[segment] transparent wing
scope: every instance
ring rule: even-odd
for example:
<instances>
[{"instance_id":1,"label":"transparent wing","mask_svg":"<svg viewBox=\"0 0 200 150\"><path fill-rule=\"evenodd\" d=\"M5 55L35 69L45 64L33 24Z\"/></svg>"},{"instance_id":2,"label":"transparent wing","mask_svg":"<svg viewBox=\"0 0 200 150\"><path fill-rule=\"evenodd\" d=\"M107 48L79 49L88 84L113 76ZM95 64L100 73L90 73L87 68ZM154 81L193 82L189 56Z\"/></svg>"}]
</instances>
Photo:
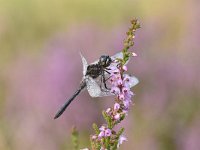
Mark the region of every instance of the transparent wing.
<instances>
[{"instance_id":1,"label":"transparent wing","mask_svg":"<svg viewBox=\"0 0 200 150\"><path fill-rule=\"evenodd\" d=\"M111 57L112 60L115 60L116 58L123 59L123 53L121 52L118 53L112 56ZM97 60L90 64L94 64L98 63L99 59ZM126 64L127 64L129 60L128 60ZM112 64L111 63L111 65L112 65Z\"/></svg>"},{"instance_id":2,"label":"transparent wing","mask_svg":"<svg viewBox=\"0 0 200 150\"><path fill-rule=\"evenodd\" d=\"M111 57L112 61L113 60L117 58L121 58L122 60L123 56L123 54L124 53L120 52L112 56ZM97 64L99 60L100 59L97 60L90 64Z\"/></svg>"},{"instance_id":3,"label":"transparent wing","mask_svg":"<svg viewBox=\"0 0 200 150\"><path fill-rule=\"evenodd\" d=\"M99 61L99 59L97 60L90 64L97 64Z\"/></svg>"},{"instance_id":4,"label":"transparent wing","mask_svg":"<svg viewBox=\"0 0 200 150\"><path fill-rule=\"evenodd\" d=\"M88 76L85 78L88 92L89 93L91 97L99 97L110 96L114 94L110 93L110 91L108 91L105 89L103 87L103 90L100 86L101 83L99 83L99 77L98 79L94 79Z\"/></svg>"},{"instance_id":5,"label":"transparent wing","mask_svg":"<svg viewBox=\"0 0 200 150\"><path fill-rule=\"evenodd\" d=\"M123 58L123 54L124 53L120 52L116 54L110 57L112 58L110 59L115 60L117 58L123 59L121 58Z\"/></svg>"},{"instance_id":6,"label":"transparent wing","mask_svg":"<svg viewBox=\"0 0 200 150\"><path fill-rule=\"evenodd\" d=\"M123 53L121 52L118 53L112 56L111 57L112 60L115 60L116 58L123 59ZM111 66L116 65L116 63L112 63ZM125 65L129 62L130 58L129 59L125 64Z\"/></svg>"},{"instance_id":7,"label":"transparent wing","mask_svg":"<svg viewBox=\"0 0 200 150\"><path fill-rule=\"evenodd\" d=\"M111 96L115 94L111 93L110 92L110 91L106 89L105 88L103 84L101 88L100 85L104 83L101 83L101 81L100 77L99 77L95 79L92 78L88 76L85 78L88 92L91 97L98 97ZM129 83L129 87L131 88L139 83L139 80L134 76L130 76L129 74L130 79ZM110 86L109 82L106 82L107 87L110 88L111 88L111 84ZM109 76L107 73L106 78Z\"/></svg>"},{"instance_id":8,"label":"transparent wing","mask_svg":"<svg viewBox=\"0 0 200 150\"><path fill-rule=\"evenodd\" d=\"M132 76L128 75L130 76L130 80L129 84L130 88L131 88L139 83L139 80L134 76Z\"/></svg>"},{"instance_id":9,"label":"transparent wing","mask_svg":"<svg viewBox=\"0 0 200 150\"><path fill-rule=\"evenodd\" d=\"M81 53L80 51L81 60L82 58L83 70L83 75L85 75L87 70L88 64L86 60L82 54Z\"/></svg>"},{"instance_id":10,"label":"transparent wing","mask_svg":"<svg viewBox=\"0 0 200 150\"><path fill-rule=\"evenodd\" d=\"M111 57L112 61L116 60L116 58L123 59L123 54L124 53L120 52L112 56ZM114 62L112 62L109 67L116 67L118 63Z\"/></svg>"},{"instance_id":11,"label":"transparent wing","mask_svg":"<svg viewBox=\"0 0 200 150\"><path fill-rule=\"evenodd\" d=\"M130 80L129 84L130 88L138 84L139 82L139 81L135 76L129 75L130 76ZM124 53L120 52L116 54L111 57L112 60L115 60L117 58L123 59L123 54ZM116 66L117 64L118 63L113 63L109 66ZM127 64L130 59L126 62L125 66ZM125 76L128 74L123 75Z\"/></svg>"}]
</instances>

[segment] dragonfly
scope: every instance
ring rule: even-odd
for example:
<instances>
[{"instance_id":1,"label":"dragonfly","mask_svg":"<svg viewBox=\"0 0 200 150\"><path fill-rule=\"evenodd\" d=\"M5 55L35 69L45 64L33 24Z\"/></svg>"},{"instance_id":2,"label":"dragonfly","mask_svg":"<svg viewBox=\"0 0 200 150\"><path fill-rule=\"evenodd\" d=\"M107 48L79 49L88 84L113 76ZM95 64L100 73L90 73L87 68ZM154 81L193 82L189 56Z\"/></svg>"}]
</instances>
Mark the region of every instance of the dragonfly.
<instances>
[{"instance_id":1,"label":"dragonfly","mask_svg":"<svg viewBox=\"0 0 200 150\"><path fill-rule=\"evenodd\" d=\"M80 53L81 58L83 66L83 77L80 83L79 87L76 91L59 109L54 117L54 119L56 119L61 116L66 109L70 104L79 94L82 90L86 88L88 92L91 97L101 97L114 95L114 94L110 92L110 88L108 83L107 82L108 78L109 80L110 73L109 71L112 66L116 65L116 63L114 63L114 60L123 58L123 53L121 52L118 53L110 57L109 55L104 55L100 56L100 58L94 62L88 65L88 64L84 56ZM132 87L136 85L139 82L137 78L133 76L131 76L131 80L132 80L130 87Z\"/></svg>"}]
</instances>

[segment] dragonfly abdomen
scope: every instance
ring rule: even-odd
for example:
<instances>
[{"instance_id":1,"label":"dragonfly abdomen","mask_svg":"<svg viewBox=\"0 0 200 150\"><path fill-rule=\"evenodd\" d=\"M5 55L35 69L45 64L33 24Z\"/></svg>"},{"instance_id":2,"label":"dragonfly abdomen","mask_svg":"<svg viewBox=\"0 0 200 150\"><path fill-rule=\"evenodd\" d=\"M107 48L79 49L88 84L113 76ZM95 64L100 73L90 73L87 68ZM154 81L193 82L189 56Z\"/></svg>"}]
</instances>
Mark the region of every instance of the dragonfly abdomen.
<instances>
[{"instance_id":1,"label":"dragonfly abdomen","mask_svg":"<svg viewBox=\"0 0 200 150\"><path fill-rule=\"evenodd\" d=\"M70 99L69 98L65 104L64 102L64 104L58 111L54 117L54 119L56 119L63 114L63 113L69 105L75 98L86 86L86 82L84 81L82 81L79 88L73 95Z\"/></svg>"}]
</instances>

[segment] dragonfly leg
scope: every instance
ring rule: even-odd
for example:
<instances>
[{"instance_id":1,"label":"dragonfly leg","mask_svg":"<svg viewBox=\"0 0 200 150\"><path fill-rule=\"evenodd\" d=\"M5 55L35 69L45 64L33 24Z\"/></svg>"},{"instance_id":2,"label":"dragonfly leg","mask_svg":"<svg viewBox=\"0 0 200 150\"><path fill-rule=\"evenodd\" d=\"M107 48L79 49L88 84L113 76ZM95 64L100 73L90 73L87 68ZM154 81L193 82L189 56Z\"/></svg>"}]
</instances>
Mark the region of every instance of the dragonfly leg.
<instances>
[{"instance_id":1,"label":"dragonfly leg","mask_svg":"<svg viewBox=\"0 0 200 150\"><path fill-rule=\"evenodd\" d=\"M111 89L107 87L106 82L110 77L107 79L105 79L105 75L103 70L103 75L102 75L104 86L107 90L109 90ZM105 71L107 72L106 69Z\"/></svg>"},{"instance_id":2,"label":"dragonfly leg","mask_svg":"<svg viewBox=\"0 0 200 150\"><path fill-rule=\"evenodd\" d=\"M103 91L102 85L103 81L103 74L101 77L100 89Z\"/></svg>"},{"instance_id":3,"label":"dragonfly leg","mask_svg":"<svg viewBox=\"0 0 200 150\"><path fill-rule=\"evenodd\" d=\"M109 90L107 87L106 83L107 79L106 81L105 78L104 72L103 70L101 77L101 79L100 88L102 92L108 92ZM104 85L104 89L103 87Z\"/></svg>"},{"instance_id":4,"label":"dragonfly leg","mask_svg":"<svg viewBox=\"0 0 200 150\"><path fill-rule=\"evenodd\" d=\"M103 70L109 74L111 74L109 71L105 70Z\"/></svg>"},{"instance_id":5,"label":"dragonfly leg","mask_svg":"<svg viewBox=\"0 0 200 150\"><path fill-rule=\"evenodd\" d=\"M109 68L104 68L104 70L112 70Z\"/></svg>"}]
</instances>

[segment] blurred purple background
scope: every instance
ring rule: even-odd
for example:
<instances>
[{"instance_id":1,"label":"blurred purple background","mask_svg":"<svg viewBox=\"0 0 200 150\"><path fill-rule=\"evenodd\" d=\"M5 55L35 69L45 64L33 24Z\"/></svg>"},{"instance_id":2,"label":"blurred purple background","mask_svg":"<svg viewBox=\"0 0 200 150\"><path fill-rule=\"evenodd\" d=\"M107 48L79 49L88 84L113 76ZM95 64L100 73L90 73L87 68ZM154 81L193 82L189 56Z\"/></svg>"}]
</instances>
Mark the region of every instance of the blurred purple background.
<instances>
[{"instance_id":1,"label":"blurred purple background","mask_svg":"<svg viewBox=\"0 0 200 150\"><path fill-rule=\"evenodd\" d=\"M5 150L59 150L65 150L72 149L71 136L71 129L74 124L80 132L80 148L89 146L89 135L93 133L92 123L103 124L104 120L101 115L101 111L112 105L114 97L100 98L91 98L86 91L82 92L58 120L52 120L59 107L69 98L79 85L82 77L82 66L79 51L83 54L90 63L98 59L100 55L105 54L113 55L122 49L126 31L130 25L130 19L137 17L141 24L141 28L136 33L135 46L131 49L139 55L132 59L128 65L129 72L137 77L141 82L132 90L137 94L134 98L135 104L126 120L120 125L125 126L125 131L128 141L122 145L121 149L154 150L200 150L200 126L200 69L199 65L200 47L199 43L200 35L199 27L200 23L200 3L196 0L175 0L174 2L153 0L149 1L105 1L99 2L88 0L84 2L78 1L40 1L9 0L3 2L0 8L0 105L0 149Z\"/></svg>"}]
</instances>

